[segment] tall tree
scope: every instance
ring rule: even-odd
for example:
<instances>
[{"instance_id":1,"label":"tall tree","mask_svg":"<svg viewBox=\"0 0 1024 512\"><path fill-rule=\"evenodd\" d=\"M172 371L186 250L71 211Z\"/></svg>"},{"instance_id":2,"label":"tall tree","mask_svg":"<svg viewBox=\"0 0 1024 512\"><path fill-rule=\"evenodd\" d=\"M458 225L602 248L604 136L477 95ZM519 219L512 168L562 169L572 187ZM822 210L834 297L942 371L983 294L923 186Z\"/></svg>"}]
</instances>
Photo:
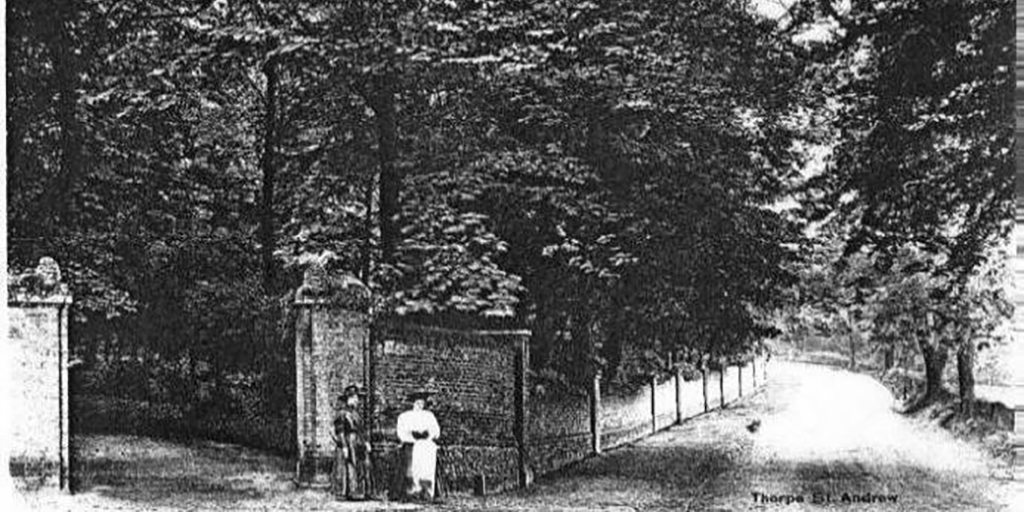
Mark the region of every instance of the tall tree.
<instances>
[{"instance_id":1,"label":"tall tree","mask_svg":"<svg viewBox=\"0 0 1024 512\"><path fill-rule=\"evenodd\" d=\"M1012 116L1013 74L1013 7L1011 1L949 0L933 2L906 0L880 3L855 0L847 5L829 0L814 0L799 3L791 12L794 27L810 20L826 19L837 27L823 54L836 72L827 77L836 84L841 105L836 124L838 136L831 168L808 182L818 218L836 214L854 228L846 247L849 254L865 248L891 263L901 248L911 246L937 256L927 259L928 270L947 286L931 295L934 301L957 301L971 277L1007 235L1013 217ZM944 349L924 349L929 390L938 388L947 356Z\"/></svg>"}]
</instances>

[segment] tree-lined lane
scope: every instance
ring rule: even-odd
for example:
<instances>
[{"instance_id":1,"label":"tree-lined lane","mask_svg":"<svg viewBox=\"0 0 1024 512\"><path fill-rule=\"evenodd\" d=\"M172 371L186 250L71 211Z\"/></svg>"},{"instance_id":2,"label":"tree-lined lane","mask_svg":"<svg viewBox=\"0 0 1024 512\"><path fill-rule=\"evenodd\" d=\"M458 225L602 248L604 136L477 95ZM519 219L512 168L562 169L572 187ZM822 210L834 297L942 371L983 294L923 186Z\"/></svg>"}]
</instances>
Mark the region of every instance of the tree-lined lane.
<instances>
[{"instance_id":1,"label":"tree-lined lane","mask_svg":"<svg viewBox=\"0 0 1024 512\"><path fill-rule=\"evenodd\" d=\"M702 416L631 446L586 462L523 493L488 500L486 508L529 509L616 509L622 507L644 510L911 510L1011 510L1024 504L1024 485L993 478L1000 468L975 447L930 424L900 416L888 391L871 377L818 366L780 363L775 364L767 390L726 410ZM484 502L464 500L450 504L452 508L484 508ZM762 423L753 433L748 428L757 419Z\"/></svg>"}]
</instances>

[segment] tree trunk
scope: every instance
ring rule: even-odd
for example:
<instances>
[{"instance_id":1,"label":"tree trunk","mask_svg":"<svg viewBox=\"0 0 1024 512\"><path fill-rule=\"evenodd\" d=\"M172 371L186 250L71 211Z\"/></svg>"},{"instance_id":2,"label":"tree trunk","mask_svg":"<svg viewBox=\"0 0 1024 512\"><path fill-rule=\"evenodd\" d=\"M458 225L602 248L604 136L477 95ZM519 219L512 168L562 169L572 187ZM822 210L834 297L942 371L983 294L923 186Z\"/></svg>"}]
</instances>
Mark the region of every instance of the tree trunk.
<instances>
[{"instance_id":1,"label":"tree trunk","mask_svg":"<svg viewBox=\"0 0 1024 512\"><path fill-rule=\"evenodd\" d=\"M921 343L921 348L924 359L925 367L925 376L926 380L925 391L919 402L914 408L916 410L935 402L941 397L943 372L948 358L948 353L945 348L940 345L937 340L932 340Z\"/></svg>"},{"instance_id":2,"label":"tree trunk","mask_svg":"<svg viewBox=\"0 0 1024 512\"><path fill-rule=\"evenodd\" d=\"M883 354L884 356L884 370L887 371L891 370L895 364L895 355L893 345L885 346Z\"/></svg>"},{"instance_id":3,"label":"tree trunk","mask_svg":"<svg viewBox=\"0 0 1024 512\"><path fill-rule=\"evenodd\" d=\"M392 262L397 242L397 229L395 218L399 211L400 177L396 168L397 150L397 117L394 93L386 78L379 82L371 103L376 118L378 141L378 157L380 166L379 199L378 208L381 236L380 255L383 262Z\"/></svg>"},{"instance_id":4,"label":"tree trunk","mask_svg":"<svg viewBox=\"0 0 1024 512\"><path fill-rule=\"evenodd\" d=\"M609 379L613 379L617 375L622 357L622 344L623 334L622 329L618 327L612 329L606 337L602 340L601 355L605 362L604 372Z\"/></svg>"},{"instance_id":5,"label":"tree trunk","mask_svg":"<svg viewBox=\"0 0 1024 512\"><path fill-rule=\"evenodd\" d=\"M941 343L938 332L943 327L935 321L933 315L929 313L927 317L927 335L918 337L918 342L923 356L925 368L925 391L918 399L915 404L909 407L906 412L916 412L931 404L936 402L942 397L942 384L943 372L948 359L948 351Z\"/></svg>"},{"instance_id":6,"label":"tree trunk","mask_svg":"<svg viewBox=\"0 0 1024 512\"><path fill-rule=\"evenodd\" d=\"M973 416L975 409L975 380L973 372L976 348L974 343L969 335L966 340L962 341L956 354L957 360L958 382L961 401L961 413L965 416Z\"/></svg>"},{"instance_id":7,"label":"tree trunk","mask_svg":"<svg viewBox=\"0 0 1024 512\"><path fill-rule=\"evenodd\" d=\"M537 370L551 367L552 363L554 349L556 342L556 320L546 314L554 308L546 307L545 303L538 303L535 323L532 329L533 335L531 339L530 355L532 368Z\"/></svg>"},{"instance_id":8,"label":"tree trunk","mask_svg":"<svg viewBox=\"0 0 1024 512\"><path fill-rule=\"evenodd\" d=\"M568 357L559 361L571 382L581 385L587 383L594 376L593 357L593 314L585 308L580 308L574 316L571 329L572 337L568 352ZM605 375L610 381L615 375Z\"/></svg>"},{"instance_id":9,"label":"tree trunk","mask_svg":"<svg viewBox=\"0 0 1024 512\"><path fill-rule=\"evenodd\" d=\"M373 255L372 257L373 237L373 213L374 183L371 179L366 185L365 198L365 208L366 208L363 226L364 231L363 236L363 246L360 279L369 286L372 269Z\"/></svg>"},{"instance_id":10,"label":"tree trunk","mask_svg":"<svg viewBox=\"0 0 1024 512\"><path fill-rule=\"evenodd\" d=\"M54 70L54 77L57 94L55 109L57 123L60 133L59 143L61 152L59 171L55 184L43 197L44 203L43 207L49 211L46 218L56 224L66 217L71 207L71 191L79 173L81 148L79 128L76 113L77 93L77 72L73 67L75 63L71 46L72 40L69 34L73 7L59 2L52 20L53 37L50 48Z\"/></svg>"},{"instance_id":11,"label":"tree trunk","mask_svg":"<svg viewBox=\"0 0 1024 512\"><path fill-rule=\"evenodd\" d=\"M857 365L857 342L855 333L851 332L849 340L849 367L851 371L856 371Z\"/></svg>"},{"instance_id":12,"label":"tree trunk","mask_svg":"<svg viewBox=\"0 0 1024 512\"><path fill-rule=\"evenodd\" d=\"M622 361L623 345L622 340L627 339L628 326L626 322L625 315L613 315L610 319L607 331L601 342L601 350L600 354L605 364L605 375L609 378L615 378ZM631 299L619 294L613 300L614 311L621 312L625 310L625 301Z\"/></svg>"},{"instance_id":13,"label":"tree trunk","mask_svg":"<svg viewBox=\"0 0 1024 512\"><path fill-rule=\"evenodd\" d=\"M277 64L275 59L270 59L264 66L263 71L267 80L264 102L265 111L263 149L261 157L260 166L263 175L262 192L260 212L259 240L261 248L261 259L264 277L264 283L267 290L271 290L275 275L273 256L275 248L275 225L274 202L276 170L274 164L276 147L277 127L276 99L278 87L278 79Z\"/></svg>"}]
</instances>

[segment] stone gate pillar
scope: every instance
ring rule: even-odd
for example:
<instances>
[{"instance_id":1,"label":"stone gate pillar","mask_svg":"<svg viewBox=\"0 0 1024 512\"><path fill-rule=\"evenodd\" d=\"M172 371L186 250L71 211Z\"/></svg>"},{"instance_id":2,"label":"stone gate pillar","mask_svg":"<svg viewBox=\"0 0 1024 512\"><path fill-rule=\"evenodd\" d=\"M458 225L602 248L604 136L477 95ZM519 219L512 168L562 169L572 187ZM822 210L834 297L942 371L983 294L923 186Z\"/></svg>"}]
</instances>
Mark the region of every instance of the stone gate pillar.
<instances>
[{"instance_id":1,"label":"stone gate pillar","mask_svg":"<svg viewBox=\"0 0 1024 512\"><path fill-rule=\"evenodd\" d=\"M68 311L72 300L66 285L61 282L60 270L53 258L41 258L36 270L20 275L10 277L7 313L9 322L8 348L10 352L11 389L12 409L4 412L12 432L9 469L17 484L23 488L58 487L65 492L70 491L70 453L68 367Z\"/></svg>"},{"instance_id":2,"label":"stone gate pillar","mask_svg":"<svg viewBox=\"0 0 1024 512\"><path fill-rule=\"evenodd\" d=\"M303 285L296 293L294 305L296 310L295 335L296 364L297 444L298 453L297 480L301 486L325 486L329 484L334 446L331 435L338 398L345 386L356 384L367 388L367 352L369 348L369 291L359 280L350 275L330 276L321 265L315 265L306 272Z\"/></svg>"}]
</instances>

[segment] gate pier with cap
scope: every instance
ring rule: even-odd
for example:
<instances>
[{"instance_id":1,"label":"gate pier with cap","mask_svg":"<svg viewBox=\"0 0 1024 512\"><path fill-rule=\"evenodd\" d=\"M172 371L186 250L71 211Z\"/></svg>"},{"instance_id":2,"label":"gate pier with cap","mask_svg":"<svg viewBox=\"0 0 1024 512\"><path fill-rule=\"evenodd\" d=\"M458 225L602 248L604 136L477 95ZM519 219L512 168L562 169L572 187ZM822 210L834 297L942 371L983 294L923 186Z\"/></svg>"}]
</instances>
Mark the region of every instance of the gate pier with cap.
<instances>
[{"instance_id":1,"label":"gate pier with cap","mask_svg":"<svg viewBox=\"0 0 1024 512\"><path fill-rule=\"evenodd\" d=\"M296 403L296 425L298 458L296 472L297 483L301 486L325 487L329 485L333 462L334 446L331 435L339 397L347 385L358 384L365 388L368 380L366 363L370 329L368 312L370 301L370 293L366 286L350 274L330 275L321 264L314 264L305 273L303 285L296 292L293 305L295 309Z\"/></svg>"}]
</instances>

